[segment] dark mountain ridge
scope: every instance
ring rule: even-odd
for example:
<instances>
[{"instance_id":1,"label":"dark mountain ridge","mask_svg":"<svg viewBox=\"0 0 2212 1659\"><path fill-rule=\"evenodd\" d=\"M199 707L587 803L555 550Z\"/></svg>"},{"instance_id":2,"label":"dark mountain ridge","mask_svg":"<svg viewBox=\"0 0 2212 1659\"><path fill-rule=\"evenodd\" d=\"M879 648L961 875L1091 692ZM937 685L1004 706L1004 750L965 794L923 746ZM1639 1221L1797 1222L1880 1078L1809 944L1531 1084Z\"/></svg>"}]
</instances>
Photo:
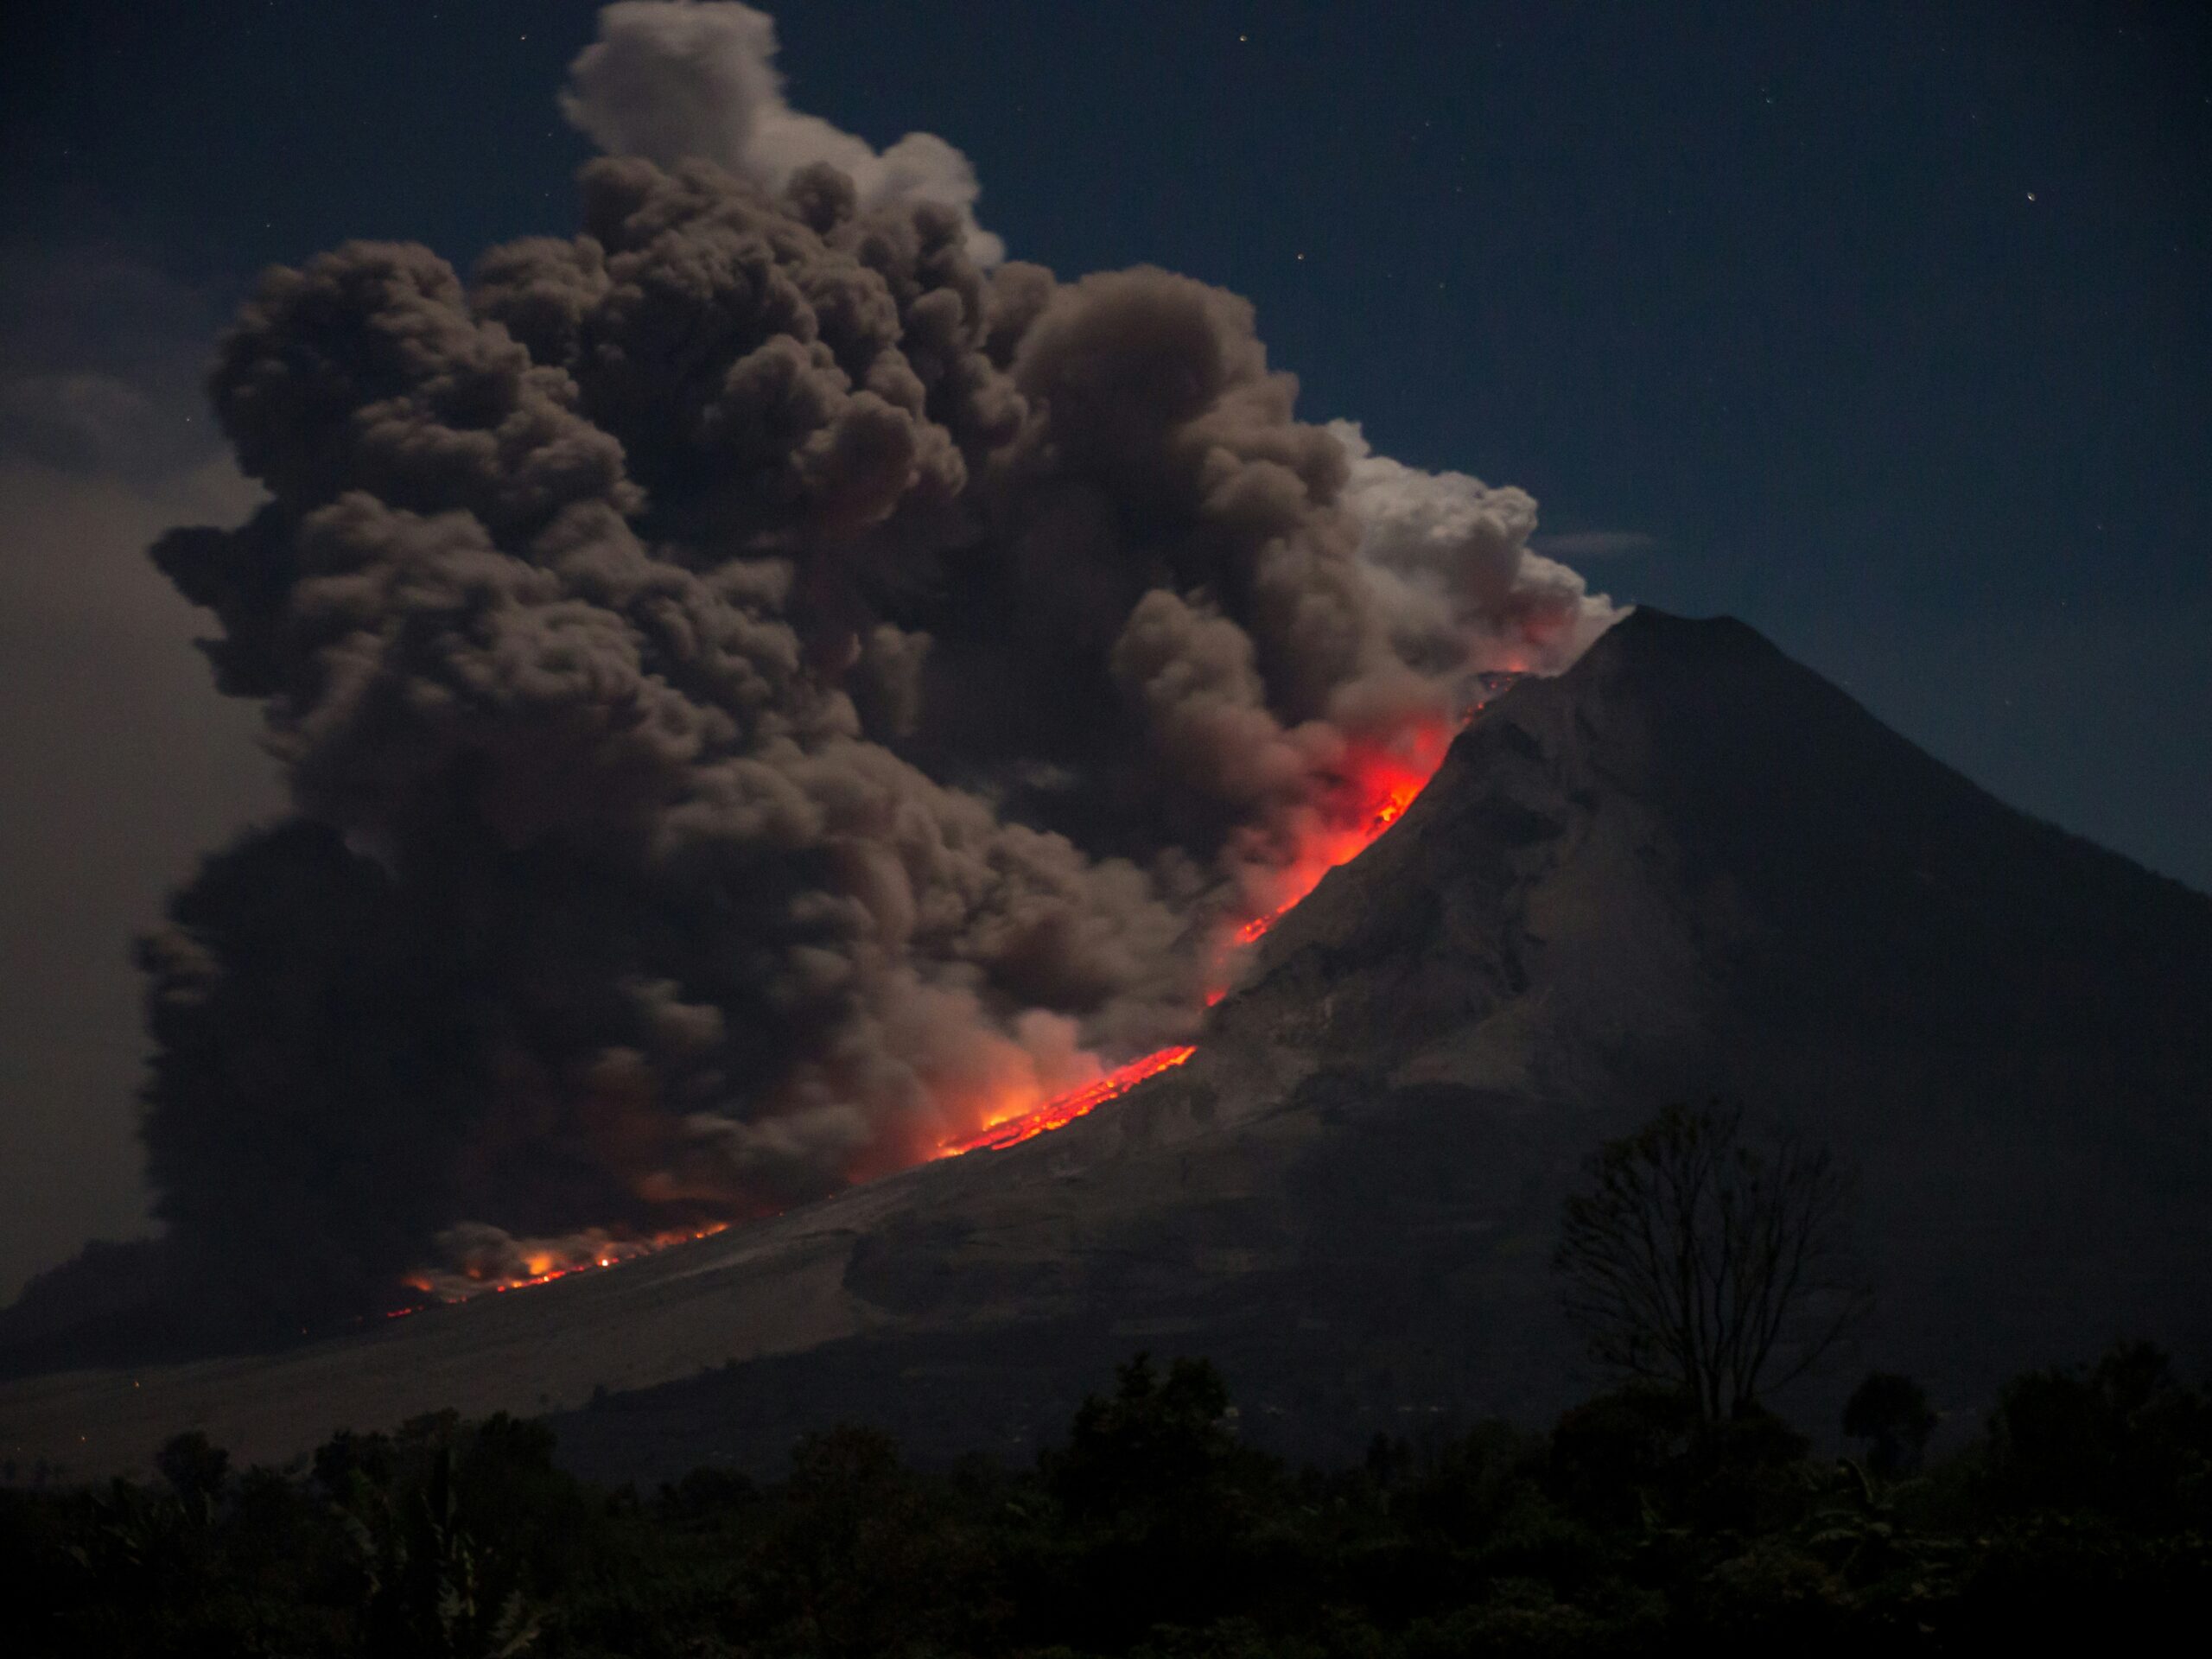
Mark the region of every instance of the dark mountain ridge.
<instances>
[{"instance_id":1,"label":"dark mountain ridge","mask_svg":"<svg viewBox=\"0 0 2212 1659\"><path fill-rule=\"evenodd\" d=\"M2212 1351L2212 900L2007 807L1906 741L1741 624L1643 611L1612 629L1565 676L1520 683L1477 719L1403 820L1274 928L1211 1020L1195 1058L1088 1118L1022 1147L928 1166L662 1257L282 1355L138 1374L54 1376L0 1387L0 1446L108 1467L143 1457L162 1432L199 1422L250 1456L286 1456L328 1433L441 1405L554 1412L570 1458L601 1472L663 1474L712 1458L773 1465L797 1430L848 1416L885 1422L922 1453L1033 1447L1132 1348L1212 1356L1228 1370L1253 1434L1292 1450L1344 1453L1370 1435L1497 1414L1539 1420L1594 1382L1559 1313L1549 1262L1560 1198L1589 1152L1671 1098L1719 1094L1829 1144L1862 1172L1859 1233L1878 1302L1857 1349L1788 1407L1816 1421L1866 1364L1919 1374L1942 1408L1972 1412L2005 1374L2145 1334L2200 1362Z\"/></svg>"}]
</instances>

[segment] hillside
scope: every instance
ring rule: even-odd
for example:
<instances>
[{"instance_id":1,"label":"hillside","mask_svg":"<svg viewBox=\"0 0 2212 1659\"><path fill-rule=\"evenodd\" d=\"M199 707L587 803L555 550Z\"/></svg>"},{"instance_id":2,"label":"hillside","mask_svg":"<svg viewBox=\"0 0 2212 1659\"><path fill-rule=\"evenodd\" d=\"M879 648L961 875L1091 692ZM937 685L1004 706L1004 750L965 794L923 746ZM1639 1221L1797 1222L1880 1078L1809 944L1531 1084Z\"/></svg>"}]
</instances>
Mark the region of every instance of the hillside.
<instances>
[{"instance_id":1,"label":"hillside","mask_svg":"<svg viewBox=\"0 0 2212 1659\"><path fill-rule=\"evenodd\" d=\"M1738 622L1684 620L1643 610L1612 629L1565 676L1523 681L1478 716L1402 821L1276 926L1213 1016L1192 1060L1087 1118L1022 1146L925 1166L778 1218L614 1269L412 1317L286 1353L124 1373L70 1373L0 1385L0 1449L87 1473L137 1464L168 1431L199 1425L245 1458L283 1459L328 1433L442 1406L553 1413L569 1456L598 1472L667 1473L712 1457L772 1465L798 1429L847 1416L883 1421L926 1455L985 1446L1021 1456L1130 1350L1212 1356L1230 1376L1250 1433L1290 1450L1334 1451L1376 1429L1548 1414L1590 1381L1557 1314L1548 1260L1560 1194L1591 1148L1669 1097L1723 1092L1829 1141L1863 1172L1860 1231L1880 1300L1853 1363L1918 1373L1941 1408L1975 1409L2000 1376L2143 1333L2199 1359L2212 1350L2212 901L2005 806L1915 747Z\"/></svg>"}]
</instances>

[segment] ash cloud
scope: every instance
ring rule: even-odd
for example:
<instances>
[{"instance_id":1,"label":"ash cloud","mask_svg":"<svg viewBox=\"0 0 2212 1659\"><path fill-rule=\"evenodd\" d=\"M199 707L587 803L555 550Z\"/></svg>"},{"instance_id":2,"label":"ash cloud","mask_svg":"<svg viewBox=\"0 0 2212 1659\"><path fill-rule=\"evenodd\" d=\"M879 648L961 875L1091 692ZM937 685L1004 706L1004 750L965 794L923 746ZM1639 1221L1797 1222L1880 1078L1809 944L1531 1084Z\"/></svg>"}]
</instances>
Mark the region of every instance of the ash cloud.
<instances>
[{"instance_id":1,"label":"ash cloud","mask_svg":"<svg viewBox=\"0 0 2212 1659\"><path fill-rule=\"evenodd\" d=\"M639 156L664 166L689 158L702 158L772 190L780 190L809 168L823 163L844 176L859 207L870 211L929 202L949 207L961 217L966 251L981 264L995 264L1005 254L1001 239L976 226L972 209L981 192L973 167L961 151L934 134L910 132L882 151L820 118L796 111L784 99L774 22L769 15L732 0L618 0L600 12L599 38L575 60L560 105L568 119L609 154Z\"/></svg>"},{"instance_id":2,"label":"ash cloud","mask_svg":"<svg viewBox=\"0 0 2212 1659\"><path fill-rule=\"evenodd\" d=\"M581 232L495 248L467 279L422 246L357 243L267 277L221 343L210 390L240 465L270 499L242 528L174 531L153 560L218 626L205 647L222 690L259 702L294 815L211 859L142 950L158 1050L144 1123L152 1175L178 1261L289 1316L373 1301L429 1262L464 1274L565 1238L593 1249L765 1211L926 1157L994 1103L1063 1089L1194 1030L1223 927L1267 911L1354 756L1440 729L1478 669L1562 667L1613 615L1569 570L1528 550L1529 499L1374 456L1355 427L1303 423L1242 299L1187 277L1145 268L1066 281L998 253L972 219L973 175L948 145L911 137L882 154L782 105L769 20L743 6L622 3L578 62L565 107L613 153L582 169Z\"/></svg>"}]
</instances>

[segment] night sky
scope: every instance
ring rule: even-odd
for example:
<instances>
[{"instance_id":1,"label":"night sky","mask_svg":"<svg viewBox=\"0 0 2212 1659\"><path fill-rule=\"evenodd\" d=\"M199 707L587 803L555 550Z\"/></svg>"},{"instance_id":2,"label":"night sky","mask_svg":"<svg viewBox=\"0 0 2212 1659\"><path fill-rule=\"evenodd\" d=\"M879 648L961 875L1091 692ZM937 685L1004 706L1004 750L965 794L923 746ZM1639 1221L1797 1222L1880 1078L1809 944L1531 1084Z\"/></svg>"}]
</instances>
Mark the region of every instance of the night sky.
<instances>
[{"instance_id":1,"label":"night sky","mask_svg":"<svg viewBox=\"0 0 2212 1659\"><path fill-rule=\"evenodd\" d=\"M2198 3L1589 4L841 3L811 0L778 11L790 101L880 145L919 128L964 149L982 180L982 223L1062 275L1152 261L1249 296L1274 360L1302 378L1301 416L1356 418L1383 453L1529 488L1542 504L1548 548L1618 599L1742 616L1999 796L2204 889L2212 880L2212 11ZM590 0L82 2L8 10L0 54L0 632L4 885L0 887L0 1162L13 1173L0 1235L0 1295L94 1234L142 1225L130 1102L143 1052L128 946L200 851L278 799L247 709L221 704L188 644L197 623L139 555L168 523L241 514L252 493L226 466L195 387L210 339L257 270L356 236L422 239L463 267L491 242L574 227L570 174L591 150L554 105L567 65L594 33Z\"/></svg>"}]
</instances>

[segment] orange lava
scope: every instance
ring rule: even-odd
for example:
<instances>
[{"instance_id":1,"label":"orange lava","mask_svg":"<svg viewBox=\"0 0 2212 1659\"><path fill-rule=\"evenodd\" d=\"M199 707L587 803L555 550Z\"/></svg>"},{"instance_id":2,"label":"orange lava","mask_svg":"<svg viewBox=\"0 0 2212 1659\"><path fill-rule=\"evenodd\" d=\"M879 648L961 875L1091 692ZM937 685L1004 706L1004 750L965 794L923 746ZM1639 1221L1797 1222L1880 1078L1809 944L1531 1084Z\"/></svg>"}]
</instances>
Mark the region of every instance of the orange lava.
<instances>
[{"instance_id":1,"label":"orange lava","mask_svg":"<svg viewBox=\"0 0 2212 1659\"><path fill-rule=\"evenodd\" d=\"M945 1158L982 1149L1001 1150L1067 1124L1154 1076L1186 1062L1196 1052L1194 1046L1178 1046L1162 1049L1122 1065L1089 1084L1052 1098L1034 1109L990 1125L976 1135L943 1146L936 1155Z\"/></svg>"},{"instance_id":2,"label":"orange lava","mask_svg":"<svg viewBox=\"0 0 2212 1659\"><path fill-rule=\"evenodd\" d=\"M1436 772L1457 728L1440 719L1418 723L1388 742L1355 742L1291 859L1270 872L1267 883L1270 907L1231 926L1218 950L1218 962L1203 997L1207 1007L1217 1005L1229 993L1229 962L1236 952L1257 942L1286 913L1311 893L1328 871L1356 859L1402 816ZM1167 1047L1131 1061L1085 1086L998 1119L976 1134L943 1144L935 1155L941 1159L983 1149L1001 1150L1063 1126L1192 1057L1196 1048L1188 1045Z\"/></svg>"},{"instance_id":3,"label":"orange lava","mask_svg":"<svg viewBox=\"0 0 2212 1659\"><path fill-rule=\"evenodd\" d=\"M1217 938L1204 1001L1211 1008L1229 993L1236 956L1261 940L1284 915L1311 894L1328 872L1358 857L1403 815L1438 771L1452 737L1484 704L1476 702L1453 726L1437 719L1416 723L1388 742L1363 741L1352 744L1341 771L1305 823L1291 857L1257 877L1253 900L1266 906L1240 920L1225 921Z\"/></svg>"},{"instance_id":4,"label":"orange lava","mask_svg":"<svg viewBox=\"0 0 2212 1659\"><path fill-rule=\"evenodd\" d=\"M1274 880L1271 908L1243 922L1234 937L1240 945L1257 942L1281 916L1308 896L1329 871L1357 858L1402 816L1439 769L1453 733L1440 720L1414 727L1389 745L1355 744L1332 791L1325 797L1317 823Z\"/></svg>"},{"instance_id":5,"label":"orange lava","mask_svg":"<svg viewBox=\"0 0 2212 1659\"><path fill-rule=\"evenodd\" d=\"M605 1242L595 1254L565 1262L550 1249L533 1252L524 1258L525 1274L504 1277L485 1274L467 1269L434 1278L426 1274L407 1279L406 1286L434 1300L386 1312L385 1318L399 1318L435 1303L451 1304L473 1299L477 1294L499 1293L541 1285L580 1273L614 1267L677 1244L712 1236L727 1230L731 1224L721 1221L696 1230L664 1233L646 1237ZM454 1280L468 1281L468 1289L456 1289Z\"/></svg>"},{"instance_id":6,"label":"orange lava","mask_svg":"<svg viewBox=\"0 0 2212 1659\"><path fill-rule=\"evenodd\" d=\"M1252 899L1265 909L1224 925L1204 1001L1211 1008L1228 995L1234 955L1260 940L1281 917L1312 893L1329 871L1357 858L1402 817L1437 772L1456 733L1522 672L1517 666L1479 677L1481 696L1463 707L1456 722L1436 717L1418 721L1386 740L1357 740L1350 746L1339 772L1307 820L1288 859L1268 869ZM1091 1082L1023 1109L1018 1103L975 1134L944 1142L931 1156L940 1159L1013 1147L1069 1123L1194 1056L1194 1045L1168 1046L1130 1061ZM727 1222L694 1231L611 1243L595 1258L562 1263L550 1254L524 1258L529 1275L503 1280L477 1278L472 1288L455 1295L449 1275L442 1285L427 1276L409 1280L410 1287L443 1302L464 1300L481 1290L503 1293L606 1267L726 1230ZM393 1310L387 1318L417 1311L410 1307Z\"/></svg>"}]
</instances>

